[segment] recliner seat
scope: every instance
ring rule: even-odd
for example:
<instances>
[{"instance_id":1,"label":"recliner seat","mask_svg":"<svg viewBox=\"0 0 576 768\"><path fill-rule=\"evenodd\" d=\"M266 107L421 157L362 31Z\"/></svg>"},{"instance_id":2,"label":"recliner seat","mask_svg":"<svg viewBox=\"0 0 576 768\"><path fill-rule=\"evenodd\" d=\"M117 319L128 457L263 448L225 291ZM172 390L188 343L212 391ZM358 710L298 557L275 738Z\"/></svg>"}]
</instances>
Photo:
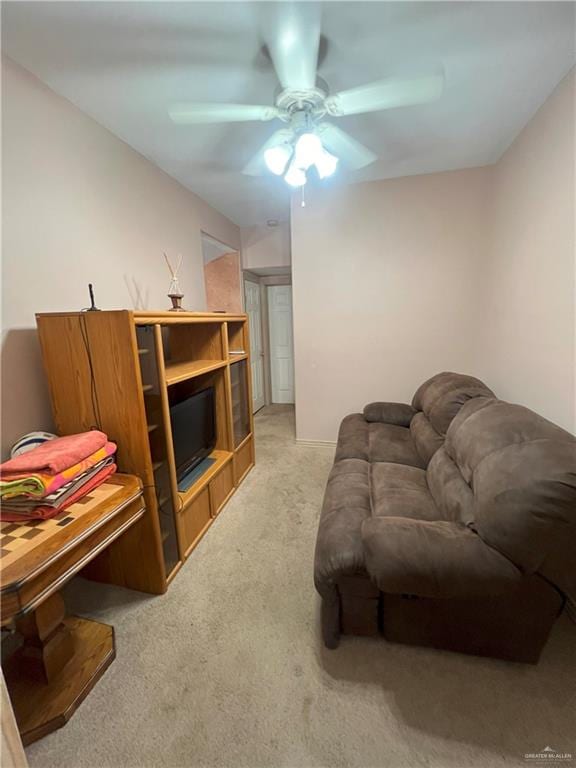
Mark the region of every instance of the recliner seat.
<instances>
[{"instance_id":1,"label":"recliner seat","mask_svg":"<svg viewBox=\"0 0 576 768\"><path fill-rule=\"evenodd\" d=\"M400 463L396 431L390 431L394 445L388 453L381 438L375 451L369 436L372 422L359 415L344 420L334 467L329 477L316 545L315 584L322 597L322 622L325 645L335 648L341 632L356 634L383 634L389 639L529 662L536 661L567 594L576 594L576 438L526 408L500 401L478 380L453 374L440 374L421 386L414 398L409 426L390 425L410 433L413 451L403 453L407 463ZM364 410L369 417L389 413L398 422L401 412L407 421L409 406L373 404ZM412 436L412 423L418 418L421 428L437 433L424 445ZM426 462L425 449L432 455Z\"/></svg>"},{"instance_id":2,"label":"recliner seat","mask_svg":"<svg viewBox=\"0 0 576 768\"><path fill-rule=\"evenodd\" d=\"M424 382L415 393L411 405L398 403L371 403L365 407L363 414L352 414L344 418L340 428L336 452L336 461L353 458L374 462L391 462L425 468L436 451L444 442L446 432L452 420L466 401L479 396L494 396L493 392L482 382L474 377L450 372L443 372Z\"/></svg>"}]
</instances>

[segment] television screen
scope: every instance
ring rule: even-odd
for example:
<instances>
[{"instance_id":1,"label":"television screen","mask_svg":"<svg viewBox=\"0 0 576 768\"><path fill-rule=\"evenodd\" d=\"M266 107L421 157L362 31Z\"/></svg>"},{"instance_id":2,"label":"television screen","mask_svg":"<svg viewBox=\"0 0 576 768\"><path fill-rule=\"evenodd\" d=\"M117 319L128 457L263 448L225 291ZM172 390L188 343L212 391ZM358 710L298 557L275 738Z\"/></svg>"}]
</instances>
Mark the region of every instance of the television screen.
<instances>
[{"instance_id":1,"label":"television screen","mask_svg":"<svg viewBox=\"0 0 576 768\"><path fill-rule=\"evenodd\" d=\"M215 442L214 387L209 387L170 407L170 414L177 478L178 482L214 449Z\"/></svg>"}]
</instances>

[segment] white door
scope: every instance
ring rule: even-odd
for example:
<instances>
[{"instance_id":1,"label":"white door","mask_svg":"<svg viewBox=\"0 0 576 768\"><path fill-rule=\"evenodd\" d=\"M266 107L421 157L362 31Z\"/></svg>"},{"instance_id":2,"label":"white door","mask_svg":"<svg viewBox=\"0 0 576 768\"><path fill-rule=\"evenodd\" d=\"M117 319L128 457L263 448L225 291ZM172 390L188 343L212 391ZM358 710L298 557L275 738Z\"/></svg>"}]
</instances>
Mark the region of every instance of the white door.
<instances>
[{"instance_id":1,"label":"white door","mask_svg":"<svg viewBox=\"0 0 576 768\"><path fill-rule=\"evenodd\" d=\"M260 295L260 286L254 282L246 280L244 284L245 294L245 310L249 319L251 369L252 381L253 413L264 406L265 402L264 389L264 376L262 334Z\"/></svg>"},{"instance_id":2,"label":"white door","mask_svg":"<svg viewBox=\"0 0 576 768\"><path fill-rule=\"evenodd\" d=\"M273 403L294 403L294 370L293 347L292 298L292 291L291 286L268 286L268 293L271 381Z\"/></svg>"}]
</instances>

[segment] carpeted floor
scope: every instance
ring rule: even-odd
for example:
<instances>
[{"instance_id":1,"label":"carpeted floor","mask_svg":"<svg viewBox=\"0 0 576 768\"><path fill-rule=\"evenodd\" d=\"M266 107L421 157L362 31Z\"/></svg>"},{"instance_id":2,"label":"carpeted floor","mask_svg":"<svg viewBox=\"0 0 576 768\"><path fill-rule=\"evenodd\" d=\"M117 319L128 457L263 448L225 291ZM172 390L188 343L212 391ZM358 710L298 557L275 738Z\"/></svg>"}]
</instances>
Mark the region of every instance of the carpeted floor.
<instances>
[{"instance_id":1,"label":"carpeted floor","mask_svg":"<svg viewBox=\"0 0 576 768\"><path fill-rule=\"evenodd\" d=\"M257 415L257 465L180 572L166 596L154 597L77 580L69 586L66 597L73 611L111 623L116 629L117 659L66 727L27 749L31 766L41 768L165 768L195 767L385 768L482 768L532 764L523 755L547 747L576 755L576 627L565 616L558 624L538 666L530 667L359 638L344 639L338 651L326 651L321 645L318 628L318 600L312 585L312 562L316 524L333 450L294 444L292 408L274 405Z\"/></svg>"}]
</instances>

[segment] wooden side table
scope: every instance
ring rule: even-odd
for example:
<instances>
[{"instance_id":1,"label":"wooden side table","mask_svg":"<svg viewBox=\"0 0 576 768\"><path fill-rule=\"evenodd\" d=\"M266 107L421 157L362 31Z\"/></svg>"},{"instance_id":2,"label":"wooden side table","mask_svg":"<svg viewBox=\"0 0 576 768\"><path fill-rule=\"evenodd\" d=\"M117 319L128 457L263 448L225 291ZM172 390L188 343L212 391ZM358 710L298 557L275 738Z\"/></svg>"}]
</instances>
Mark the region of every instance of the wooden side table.
<instances>
[{"instance_id":1,"label":"wooden side table","mask_svg":"<svg viewBox=\"0 0 576 768\"><path fill-rule=\"evenodd\" d=\"M56 517L45 521L0 524L0 613L2 626L13 621L24 639L22 645L2 666L23 743L28 744L65 724L115 657L114 631L111 626L78 617L66 617L63 600L58 590L73 576L141 517L145 510L140 479L133 476L117 474Z\"/></svg>"}]
</instances>

